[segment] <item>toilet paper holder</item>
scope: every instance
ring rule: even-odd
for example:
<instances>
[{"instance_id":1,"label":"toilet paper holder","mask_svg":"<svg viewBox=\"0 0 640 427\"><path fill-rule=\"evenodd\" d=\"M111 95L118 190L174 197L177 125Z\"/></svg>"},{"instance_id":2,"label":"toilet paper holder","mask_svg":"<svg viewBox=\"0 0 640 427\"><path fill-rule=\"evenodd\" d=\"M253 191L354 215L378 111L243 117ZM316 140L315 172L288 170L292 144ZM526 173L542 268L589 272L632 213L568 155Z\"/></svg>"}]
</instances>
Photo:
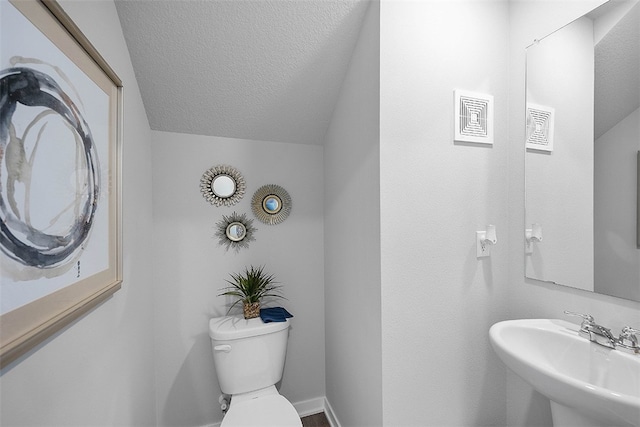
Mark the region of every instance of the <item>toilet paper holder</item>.
<instances>
[{"instance_id":1,"label":"toilet paper holder","mask_svg":"<svg viewBox=\"0 0 640 427\"><path fill-rule=\"evenodd\" d=\"M533 242L542 242L543 238L543 233L541 225L537 223L533 223L531 228L525 230L525 254L533 254Z\"/></svg>"},{"instance_id":2,"label":"toilet paper holder","mask_svg":"<svg viewBox=\"0 0 640 427\"><path fill-rule=\"evenodd\" d=\"M485 231L476 231L476 247L477 257L485 257L490 256L491 252L491 246L495 245L497 242L496 226L492 224L488 224Z\"/></svg>"}]
</instances>

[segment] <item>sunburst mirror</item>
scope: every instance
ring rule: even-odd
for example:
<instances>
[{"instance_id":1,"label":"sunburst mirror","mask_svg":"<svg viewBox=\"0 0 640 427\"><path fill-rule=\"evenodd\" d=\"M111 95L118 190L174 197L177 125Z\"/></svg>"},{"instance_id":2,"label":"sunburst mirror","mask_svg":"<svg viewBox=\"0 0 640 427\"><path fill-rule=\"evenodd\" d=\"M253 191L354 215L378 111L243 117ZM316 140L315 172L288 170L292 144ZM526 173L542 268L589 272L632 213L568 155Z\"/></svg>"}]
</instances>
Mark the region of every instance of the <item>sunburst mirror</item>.
<instances>
[{"instance_id":1,"label":"sunburst mirror","mask_svg":"<svg viewBox=\"0 0 640 427\"><path fill-rule=\"evenodd\" d=\"M256 229L253 225L253 220L247 218L247 214L240 214L233 212L230 216L223 215L222 219L216 224L216 235L220 245L225 247L227 251L231 249L237 252L241 249L249 247L249 242L255 240L254 234Z\"/></svg>"},{"instance_id":2,"label":"sunburst mirror","mask_svg":"<svg viewBox=\"0 0 640 427\"><path fill-rule=\"evenodd\" d=\"M292 206L291 198L288 192L283 188L277 185L270 184L260 187L254 194L252 200L252 210L257 219L266 224L275 225L284 221L290 214Z\"/></svg>"},{"instance_id":3,"label":"sunburst mirror","mask_svg":"<svg viewBox=\"0 0 640 427\"><path fill-rule=\"evenodd\" d=\"M226 165L218 165L211 168L204 173L200 182L200 187L203 197L212 204L216 206L230 206L234 205L244 196L246 188L245 180L242 175L236 168Z\"/></svg>"}]
</instances>

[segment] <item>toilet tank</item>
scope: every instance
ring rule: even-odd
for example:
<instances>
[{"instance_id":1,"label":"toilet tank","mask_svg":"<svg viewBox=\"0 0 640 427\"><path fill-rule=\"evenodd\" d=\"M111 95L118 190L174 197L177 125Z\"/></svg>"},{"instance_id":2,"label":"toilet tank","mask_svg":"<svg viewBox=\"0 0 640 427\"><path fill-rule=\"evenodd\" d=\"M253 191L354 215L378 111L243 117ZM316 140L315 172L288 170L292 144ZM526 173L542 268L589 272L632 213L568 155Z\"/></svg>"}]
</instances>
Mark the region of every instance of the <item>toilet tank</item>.
<instances>
[{"instance_id":1,"label":"toilet tank","mask_svg":"<svg viewBox=\"0 0 640 427\"><path fill-rule=\"evenodd\" d=\"M223 393L232 395L254 391L276 384L282 377L285 359L290 321L263 323L260 318L246 319L234 315L210 319L209 332L212 344L215 368L220 386Z\"/></svg>"}]
</instances>

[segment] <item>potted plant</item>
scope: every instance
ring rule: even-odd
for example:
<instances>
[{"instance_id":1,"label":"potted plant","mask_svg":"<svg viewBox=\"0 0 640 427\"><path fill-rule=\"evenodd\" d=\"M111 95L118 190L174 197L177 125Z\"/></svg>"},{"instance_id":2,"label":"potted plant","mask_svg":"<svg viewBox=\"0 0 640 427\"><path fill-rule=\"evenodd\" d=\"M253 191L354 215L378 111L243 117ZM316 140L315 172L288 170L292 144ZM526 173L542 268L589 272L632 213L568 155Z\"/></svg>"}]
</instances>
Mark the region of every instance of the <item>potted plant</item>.
<instances>
[{"instance_id":1,"label":"potted plant","mask_svg":"<svg viewBox=\"0 0 640 427\"><path fill-rule=\"evenodd\" d=\"M244 273L231 273L232 280L226 280L230 286L223 288L224 292L218 295L236 297L237 299L229 309L229 313L238 303L242 302L244 317L246 319L254 318L260 316L260 301L264 298L270 297L275 298L285 298L278 293L281 286L276 282L273 274L264 273L264 266L257 267L251 266L245 269Z\"/></svg>"}]
</instances>

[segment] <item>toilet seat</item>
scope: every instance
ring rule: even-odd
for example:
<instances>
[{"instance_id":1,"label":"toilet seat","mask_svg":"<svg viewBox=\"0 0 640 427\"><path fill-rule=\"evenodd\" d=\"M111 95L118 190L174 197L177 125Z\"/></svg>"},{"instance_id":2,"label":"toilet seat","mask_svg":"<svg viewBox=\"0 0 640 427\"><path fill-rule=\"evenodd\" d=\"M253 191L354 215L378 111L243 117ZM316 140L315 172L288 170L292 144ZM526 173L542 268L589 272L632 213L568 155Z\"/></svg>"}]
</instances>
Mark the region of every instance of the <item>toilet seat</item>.
<instances>
[{"instance_id":1,"label":"toilet seat","mask_svg":"<svg viewBox=\"0 0 640 427\"><path fill-rule=\"evenodd\" d=\"M302 423L298 413L290 402L280 394L271 394L266 396L258 397L253 399L234 402L232 397L232 403L228 411L222 420L221 427L266 427L270 426L277 427L302 427Z\"/></svg>"}]
</instances>

